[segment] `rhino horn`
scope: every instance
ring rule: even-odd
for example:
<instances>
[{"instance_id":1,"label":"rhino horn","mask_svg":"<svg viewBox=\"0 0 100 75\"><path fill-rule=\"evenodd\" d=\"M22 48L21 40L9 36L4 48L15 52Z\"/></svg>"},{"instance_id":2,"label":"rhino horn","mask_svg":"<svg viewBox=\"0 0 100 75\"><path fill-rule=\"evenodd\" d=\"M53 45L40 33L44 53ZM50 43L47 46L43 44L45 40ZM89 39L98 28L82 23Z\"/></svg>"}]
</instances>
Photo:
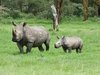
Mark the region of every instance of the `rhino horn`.
<instances>
[{"instance_id":1,"label":"rhino horn","mask_svg":"<svg viewBox=\"0 0 100 75\"><path fill-rule=\"evenodd\" d=\"M12 21L13 26L15 26L17 25L13 22Z\"/></svg>"},{"instance_id":2,"label":"rhino horn","mask_svg":"<svg viewBox=\"0 0 100 75\"><path fill-rule=\"evenodd\" d=\"M25 21L23 24L23 27L26 26L27 23Z\"/></svg>"}]
</instances>

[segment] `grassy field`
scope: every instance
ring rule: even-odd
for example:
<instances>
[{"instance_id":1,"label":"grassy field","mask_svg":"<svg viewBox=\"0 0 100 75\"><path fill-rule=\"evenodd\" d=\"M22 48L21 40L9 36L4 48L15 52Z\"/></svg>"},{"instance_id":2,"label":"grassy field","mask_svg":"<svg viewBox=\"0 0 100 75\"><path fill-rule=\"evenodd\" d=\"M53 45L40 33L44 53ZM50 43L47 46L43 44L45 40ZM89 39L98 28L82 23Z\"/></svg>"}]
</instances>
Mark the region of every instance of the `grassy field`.
<instances>
[{"instance_id":1,"label":"grassy field","mask_svg":"<svg viewBox=\"0 0 100 75\"><path fill-rule=\"evenodd\" d=\"M51 36L50 50L48 52L44 51L45 52L40 52L37 48L33 48L30 54L19 54L19 50L16 45L16 44L11 41L12 37L11 32L12 26L11 21L14 21L19 24L20 22L25 21L29 24L32 25L42 25L49 30L52 26L52 21L41 20L33 19L18 19L14 20L8 19L1 19L0 22L0 75L100 75L100 19L98 18L94 18L87 20L89 21L83 22L81 18L77 18L73 19L67 19L63 20L59 26L59 31L57 32L49 31L49 32ZM71 36L78 36L82 38L84 42L84 45L82 53L77 54L75 51L74 49L71 54L67 53L63 53L65 52L61 49L63 48L55 49L54 47L54 43L57 41L56 37L57 35L61 37L62 35Z\"/></svg>"}]
</instances>

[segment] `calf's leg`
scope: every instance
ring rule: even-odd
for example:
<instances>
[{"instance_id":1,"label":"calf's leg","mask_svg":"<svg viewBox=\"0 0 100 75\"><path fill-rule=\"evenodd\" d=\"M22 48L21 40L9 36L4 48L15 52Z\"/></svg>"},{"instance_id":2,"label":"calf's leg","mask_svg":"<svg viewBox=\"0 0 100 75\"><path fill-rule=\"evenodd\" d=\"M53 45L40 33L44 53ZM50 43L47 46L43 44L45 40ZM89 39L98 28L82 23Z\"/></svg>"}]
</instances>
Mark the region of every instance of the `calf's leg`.
<instances>
[{"instance_id":1,"label":"calf's leg","mask_svg":"<svg viewBox=\"0 0 100 75\"><path fill-rule=\"evenodd\" d=\"M71 50L73 49L69 48L68 49L68 53L71 53Z\"/></svg>"},{"instance_id":2,"label":"calf's leg","mask_svg":"<svg viewBox=\"0 0 100 75\"><path fill-rule=\"evenodd\" d=\"M65 53L67 52L67 48L66 48L62 46L63 49Z\"/></svg>"},{"instance_id":3,"label":"calf's leg","mask_svg":"<svg viewBox=\"0 0 100 75\"><path fill-rule=\"evenodd\" d=\"M38 45L38 49L41 51L44 51L44 49L41 44L39 47Z\"/></svg>"}]
</instances>

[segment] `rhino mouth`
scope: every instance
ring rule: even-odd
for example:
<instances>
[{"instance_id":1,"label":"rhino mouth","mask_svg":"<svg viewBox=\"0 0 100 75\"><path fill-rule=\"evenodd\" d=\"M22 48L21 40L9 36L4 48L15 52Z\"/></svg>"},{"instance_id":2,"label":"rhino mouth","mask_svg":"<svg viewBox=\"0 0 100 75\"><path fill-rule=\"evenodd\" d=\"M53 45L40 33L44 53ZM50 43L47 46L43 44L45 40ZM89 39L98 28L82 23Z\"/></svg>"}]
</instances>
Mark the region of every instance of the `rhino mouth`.
<instances>
[{"instance_id":1,"label":"rhino mouth","mask_svg":"<svg viewBox=\"0 0 100 75\"><path fill-rule=\"evenodd\" d=\"M12 41L15 42L19 42L19 40L12 38Z\"/></svg>"},{"instance_id":2,"label":"rhino mouth","mask_svg":"<svg viewBox=\"0 0 100 75\"><path fill-rule=\"evenodd\" d=\"M59 48L55 45L54 46L55 48Z\"/></svg>"}]
</instances>

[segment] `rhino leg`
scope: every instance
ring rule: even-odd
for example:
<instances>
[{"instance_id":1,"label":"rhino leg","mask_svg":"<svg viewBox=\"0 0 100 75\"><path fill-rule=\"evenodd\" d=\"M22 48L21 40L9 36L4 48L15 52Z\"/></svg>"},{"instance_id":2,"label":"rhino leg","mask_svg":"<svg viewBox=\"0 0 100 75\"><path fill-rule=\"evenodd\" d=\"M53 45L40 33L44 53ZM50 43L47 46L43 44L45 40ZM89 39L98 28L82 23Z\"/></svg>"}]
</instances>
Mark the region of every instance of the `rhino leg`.
<instances>
[{"instance_id":1,"label":"rhino leg","mask_svg":"<svg viewBox=\"0 0 100 75\"><path fill-rule=\"evenodd\" d=\"M39 47L38 45L38 49L41 51L44 51L44 49L41 44Z\"/></svg>"},{"instance_id":2,"label":"rhino leg","mask_svg":"<svg viewBox=\"0 0 100 75\"><path fill-rule=\"evenodd\" d=\"M79 48L79 53L81 53L82 48Z\"/></svg>"},{"instance_id":3,"label":"rhino leg","mask_svg":"<svg viewBox=\"0 0 100 75\"><path fill-rule=\"evenodd\" d=\"M46 51L50 50L49 49L49 44L45 44L46 48Z\"/></svg>"},{"instance_id":4,"label":"rhino leg","mask_svg":"<svg viewBox=\"0 0 100 75\"><path fill-rule=\"evenodd\" d=\"M82 49L83 45L82 43L79 47L79 52L80 54Z\"/></svg>"},{"instance_id":5,"label":"rhino leg","mask_svg":"<svg viewBox=\"0 0 100 75\"><path fill-rule=\"evenodd\" d=\"M17 43L17 45L20 51L20 53L24 53L23 50L23 45L22 45L19 43Z\"/></svg>"},{"instance_id":6,"label":"rhino leg","mask_svg":"<svg viewBox=\"0 0 100 75\"><path fill-rule=\"evenodd\" d=\"M46 47L46 51L50 50L49 49L50 38L49 40L48 38L48 41L47 39L45 43L44 41L44 43Z\"/></svg>"},{"instance_id":7,"label":"rhino leg","mask_svg":"<svg viewBox=\"0 0 100 75\"><path fill-rule=\"evenodd\" d=\"M28 43L27 46L26 53L32 52L31 51L33 45L33 43Z\"/></svg>"},{"instance_id":8,"label":"rhino leg","mask_svg":"<svg viewBox=\"0 0 100 75\"><path fill-rule=\"evenodd\" d=\"M76 48L76 53L78 53L78 48Z\"/></svg>"},{"instance_id":9,"label":"rhino leg","mask_svg":"<svg viewBox=\"0 0 100 75\"><path fill-rule=\"evenodd\" d=\"M69 48L68 49L68 53L71 53L71 50L73 49Z\"/></svg>"},{"instance_id":10,"label":"rhino leg","mask_svg":"<svg viewBox=\"0 0 100 75\"><path fill-rule=\"evenodd\" d=\"M62 46L63 49L66 54L67 50L66 48Z\"/></svg>"}]
</instances>

